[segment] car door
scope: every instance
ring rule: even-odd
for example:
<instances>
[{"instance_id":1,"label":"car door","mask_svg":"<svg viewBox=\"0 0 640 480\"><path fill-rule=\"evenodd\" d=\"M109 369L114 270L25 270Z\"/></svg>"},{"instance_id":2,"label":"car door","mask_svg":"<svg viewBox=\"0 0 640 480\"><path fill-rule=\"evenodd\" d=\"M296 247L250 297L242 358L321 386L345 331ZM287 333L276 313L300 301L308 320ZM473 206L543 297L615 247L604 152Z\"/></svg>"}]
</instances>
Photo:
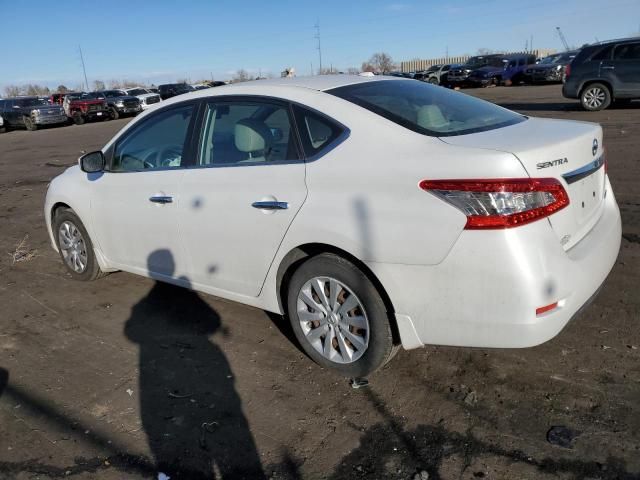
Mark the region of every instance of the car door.
<instances>
[{"instance_id":1,"label":"car door","mask_svg":"<svg viewBox=\"0 0 640 480\"><path fill-rule=\"evenodd\" d=\"M258 295L273 259L288 228L306 198L305 165L300 154L297 136L293 125L290 107L287 103L259 97L236 97L224 99L211 100L204 109L198 153L197 165L185 171L181 191L180 228L194 282L209 289L254 297Z\"/></svg>"},{"instance_id":2,"label":"car door","mask_svg":"<svg viewBox=\"0 0 640 480\"><path fill-rule=\"evenodd\" d=\"M187 164L193 160L191 144L191 138L198 104L194 102L184 102L160 110L146 117L121 136L107 152L108 166L104 173L93 178L93 193L91 203L93 225L101 250L110 263L121 269L161 277L189 276L186 261L178 230L178 216L182 200L179 194L181 181Z\"/></svg>"},{"instance_id":3,"label":"car door","mask_svg":"<svg viewBox=\"0 0 640 480\"><path fill-rule=\"evenodd\" d=\"M609 70L610 74L615 78L614 90L616 95L631 96L640 96L640 42L619 44L614 48L613 55L613 59L603 63L602 70Z\"/></svg>"}]
</instances>

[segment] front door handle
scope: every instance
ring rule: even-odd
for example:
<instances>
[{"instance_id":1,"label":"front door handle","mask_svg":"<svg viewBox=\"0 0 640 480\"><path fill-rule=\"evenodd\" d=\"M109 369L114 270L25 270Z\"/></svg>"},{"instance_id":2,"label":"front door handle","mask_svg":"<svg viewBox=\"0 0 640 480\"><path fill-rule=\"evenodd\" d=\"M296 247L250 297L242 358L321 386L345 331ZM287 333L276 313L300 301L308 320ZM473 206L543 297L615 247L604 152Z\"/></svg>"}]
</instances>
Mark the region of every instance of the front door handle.
<instances>
[{"instance_id":1,"label":"front door handle","mask_svg":"<svg viewBox=\"0 0 640 480\"><path fill-rule=\"evenodd\" d=\"M288 202L272 201L256 201L258 202L253 202L251 206L258 209L265 210L281 210L288 209Z\"/></svg>"},{"instance_id":2,"label":"front door handle","mask_svg":"<svg viewBox=\"0 0 640 480\"><path fill-rule=\"evenodd\" d=\"M172 203L173 201L173 197L171 196L161 195L157 195L149 198L149 201L156 203L165 204Z\"/></svg>"},{"instance_id":3,"label":"front door handle","mask_svg":"<svg viewBox=\"0 0 640 480\"><path fill-rule=\"evenodd\" d=\"M615 69L615 66L602 66L602 69L613 70Z\"/></svg>"}]
</instances>

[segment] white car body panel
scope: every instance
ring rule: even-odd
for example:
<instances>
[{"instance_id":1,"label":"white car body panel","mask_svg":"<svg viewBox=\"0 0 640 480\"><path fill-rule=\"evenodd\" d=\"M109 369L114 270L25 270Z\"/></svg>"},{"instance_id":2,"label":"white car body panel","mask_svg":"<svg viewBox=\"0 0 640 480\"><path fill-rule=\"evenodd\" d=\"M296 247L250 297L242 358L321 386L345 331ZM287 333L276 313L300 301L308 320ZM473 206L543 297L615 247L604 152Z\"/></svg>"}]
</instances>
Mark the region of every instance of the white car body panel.
<instances>
[{"instance_id":1,"label":"white car body panel","mask_svg":"<svg viewBox=\"0 0 640 480\"><path fill-rule=\"evenodd\" d=\"M140 105L143 111L148 109L161 103L160 95L155 93L145 93L147 94L133 95L140 100ZM148 98L158 97L158 101L154 103L147 103ZM136 89L132 89L128 90L124 90L127 95L130 95L129 92Z\"/></svg>"},{"instance_id":2,"label":"white car body panel","mask_svg":"<svg viewBox=\"0 0 640 480\"><path fill-rule=\"evenodd\" d=\"M513 126L481 133L443 138L423 136L321 90L350 83L381 80L377 77L322 76L305 79L273 79L198 91L163 101L162 107L194 98L228 95L257 95L286 99L324 113L349 128L348 138L320 157L300 164L219 168L196 168L184 170L116 174L131 178L120 184L105 182L105 202L94 208L97 185L110 175L95 180L75 167L53 180L45 204L47 224L55 247L51 224L51 209L58 201L71 206L85 223L103 270L121 269L157 278L282 314L278 289L278 268L286 256L302 245L325 244L344 251L363 262L377 278L390 299L404 348L435 344L487 347L524 347L544 342L558 333L602 283L616 260L621 234L620 214L603 168L588 180L567 187L572 204L550 217L508 230L464 231L465 214L417 186L423 179L556 177L587 162L592 153L584 148L596 137L602 150L602 131L597 124L531 119ZM175 254L176 270L169 278L147 270L145 262L150 250L167 247ZM266 214L250 206L252 202L271 196L290 203L290 209ZM141 244L132 250L138 258L130 259L118 236L119 227L131 228ZM171 193L178 198L174 204L157 206L148 202L148 197L157 193ZM537 163L566 156L572 163L537 171ZM103 148L106 152L124 132L154 112L153 108L139 115ZM594 203L576 211L588 188L596 188ZM536 308L558 301L558 308L536 316ZM131 209L123 218L116 218L115 209ZM175 233L166 235L167 225L175 225Z\"/></svg>"}]
</instances>

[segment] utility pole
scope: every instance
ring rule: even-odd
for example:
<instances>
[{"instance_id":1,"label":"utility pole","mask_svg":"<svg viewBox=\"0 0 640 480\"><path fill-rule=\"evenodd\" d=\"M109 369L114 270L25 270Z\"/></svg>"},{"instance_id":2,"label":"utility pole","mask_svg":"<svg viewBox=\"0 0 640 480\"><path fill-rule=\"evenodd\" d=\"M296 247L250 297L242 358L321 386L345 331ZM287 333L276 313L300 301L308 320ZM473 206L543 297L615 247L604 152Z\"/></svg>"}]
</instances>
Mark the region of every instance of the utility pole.
<instances>
[{"instance_id":1,"label":"utility pole","mask_svg":"<svg viewBox=\"0 0 640 480\"><path fill-rule=\"evenodd\" d=\"M316 30L316 34L314 38L317 39L317 48L319 56L319 72L321 75L322 71L322 58L321 43L320 26L319 21L316 21L316 25L315 23L314 27Z\"/></svg>"},{"instance_id":2,"label":"utility pole","mask_svg":"<svg viewBox=\"0 0 640 480\"><path fill-rule=\"evenodd\" d=\"M446 63L449 63L449 53L448 46L446 46Z\"/></svg>"},{"instance_id":3,"label":"utility pole","mask_svg":"<svg viewBox=\"0 0 640 480\"><path fill-rule=\"evenodd\" d=\"M87 91L89 91L88 79L87 78L86 69L82 51L80 44L79 47L79 51L82 65L85 81L85 83Z\"/></svg>"},{"instance_id":4,"label":"utility pole","mask_svg":"<svg viewBox=\"0 0 640 480\"><path fill-rule=\"evenodd\" d=\"M566 51L569 51L570 49L567 41L563 33L560 28L561 27L556 27L557 32L560 39Z\"/></svg>"}]
</instances>

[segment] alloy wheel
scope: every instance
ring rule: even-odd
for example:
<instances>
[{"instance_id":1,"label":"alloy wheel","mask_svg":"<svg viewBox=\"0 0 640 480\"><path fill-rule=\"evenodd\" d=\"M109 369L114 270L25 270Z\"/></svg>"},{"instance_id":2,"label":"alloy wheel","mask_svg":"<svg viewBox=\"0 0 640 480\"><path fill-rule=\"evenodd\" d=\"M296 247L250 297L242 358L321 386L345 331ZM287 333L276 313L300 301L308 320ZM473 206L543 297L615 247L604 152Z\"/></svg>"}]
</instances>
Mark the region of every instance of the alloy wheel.
<instances>
[{"instance_id":1,"label":"alloy wheel","mask_svg":"<svg viewBox=\"0 0 640 480\"><path fill-rule=\"evenodd\" d=\"M586 91L584 95L584 101L586 105L590 108L594 109L598 108L602 106L606 99L606 93L599 87L595 87Z\"/></svg>"},{"instance_id":2,"label":"alloy wheel","mask_svg":"<svg viewBox=\"0 0 640 480\"><path fill-rule=\"evenodd\" d=\"M69 268L77 273L83 273L87 267L88 262L88 258L85 241L79 229L71 221L65 221L59 226L58 237L58 242L64 261Z\"/></svg>"},{"instance_id":3,"label":"alloy wheel","mask_svg":"<svg viewBox=\"0 0 640 480\"><path fill-rule=\"evenodd\" d=\"M352 363L361 358L368 348L370 332L369 322L364 307L358 298L345 284L331 277L314 277L303 285L297 297L297 316L306 339L312 347L324 357L332 362L344 364Z\"/></svg>"}]
</instances>

